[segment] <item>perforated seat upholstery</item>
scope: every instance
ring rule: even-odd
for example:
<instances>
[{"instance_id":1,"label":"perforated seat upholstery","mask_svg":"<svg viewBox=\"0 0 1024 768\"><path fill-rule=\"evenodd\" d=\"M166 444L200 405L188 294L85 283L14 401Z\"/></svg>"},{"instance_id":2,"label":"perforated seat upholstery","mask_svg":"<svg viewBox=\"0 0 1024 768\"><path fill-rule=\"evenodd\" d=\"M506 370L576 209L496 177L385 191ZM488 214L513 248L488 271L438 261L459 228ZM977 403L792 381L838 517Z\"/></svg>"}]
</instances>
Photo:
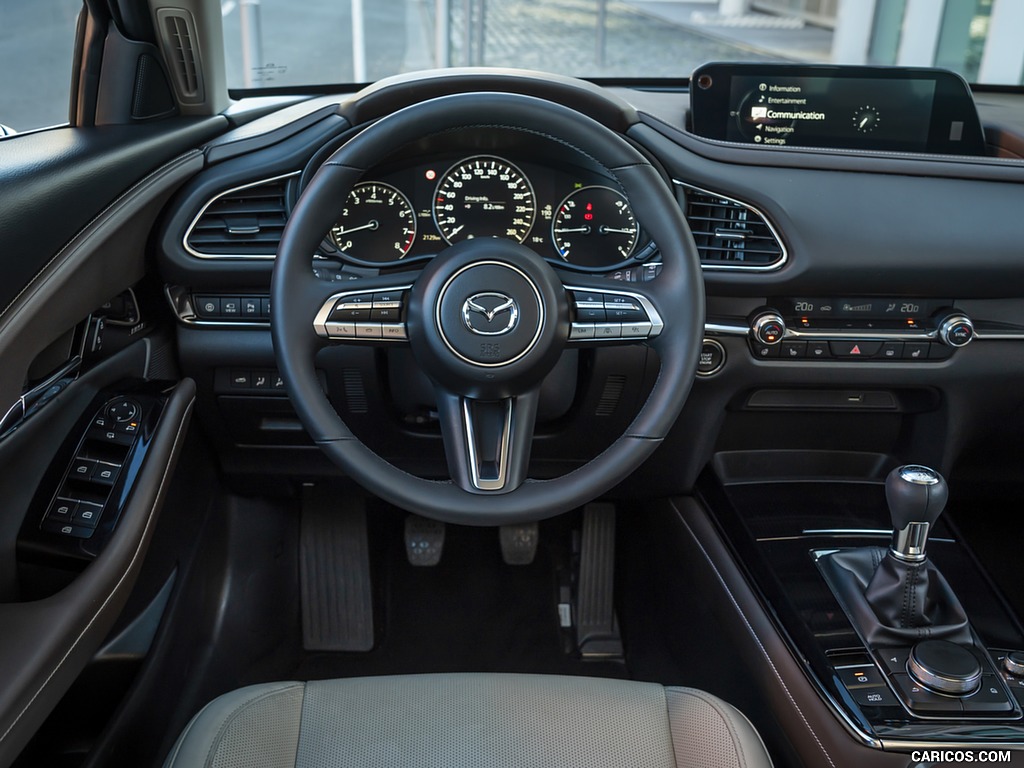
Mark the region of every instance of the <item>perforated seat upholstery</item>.
<instances>
[{"instance_id":1,"label":"perforated seat upholstery","mask_svg":"<svg viewBox=\"0 0 1024 768\"><path fill-rule=\"evenodd\" d=\"M772 764L757 733L740 711L714 696L690 688L666 688L656 684L556 676L485 674L447 674L346 679L308 683L290 682L255 685L232 692L212 701L193 719L166 760L165 768L451 768L472 767L519 768L551 766L590 768L768 768Z\"/></svg>"}]
</instances>

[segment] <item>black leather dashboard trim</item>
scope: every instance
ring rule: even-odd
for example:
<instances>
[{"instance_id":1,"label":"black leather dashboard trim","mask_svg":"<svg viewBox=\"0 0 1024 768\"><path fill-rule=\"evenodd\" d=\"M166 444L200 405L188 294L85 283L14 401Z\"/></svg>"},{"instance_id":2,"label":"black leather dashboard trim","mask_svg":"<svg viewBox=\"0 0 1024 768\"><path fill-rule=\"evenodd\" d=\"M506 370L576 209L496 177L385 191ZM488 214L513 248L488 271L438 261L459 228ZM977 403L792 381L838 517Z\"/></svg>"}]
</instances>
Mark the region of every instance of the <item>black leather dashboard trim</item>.
<instances>
[{"instance_id":1,"label":"black leather dashboard trim","mask_svg":"<svg viewBox=\"0 0 1024 768\"><path fill-rule=\"evenodd\" d=\"M330 97L305 102L287 107L265 117L253 121L223 135L207 144L206 153L208 163L212 165L245 154L259 150L290 138L321 121L337 114L338 108L338 97Z\"/></svg>"},{"instance_id":2,"label":"black leather dashboard trim","mask_svg":"<svg viewBox=\"0 0 1024 768\"><path fill-rule=\"evenodd\" d=\"M148 547L188 424L195 395L195 384L187 378L175 387L156 433L148 459L141 472L118 527L107 549L66 588L46 599L29 602L0 604L0 624L5 628L0 637L0 679L5 680L0 692L0 765L9 765L77 676L109 630L128 597Z\"/></svg>"},{"instance_id":3,"label":"black leather dashboard trim","mask_svg":"<svg viewBox=\"0 0 1024 768\"><path fill-rule=\"evenodd\" d=\"M13 136L0 141L0 184L4 191L4 202L0 209L0 243L5 251L0 265L0 307L5 306L39 269L85 225L150 170L207 140L228 125L223 117L194 120L178 119L151 124L81 128L62 127Z\"/></svg>"}]
</instances>

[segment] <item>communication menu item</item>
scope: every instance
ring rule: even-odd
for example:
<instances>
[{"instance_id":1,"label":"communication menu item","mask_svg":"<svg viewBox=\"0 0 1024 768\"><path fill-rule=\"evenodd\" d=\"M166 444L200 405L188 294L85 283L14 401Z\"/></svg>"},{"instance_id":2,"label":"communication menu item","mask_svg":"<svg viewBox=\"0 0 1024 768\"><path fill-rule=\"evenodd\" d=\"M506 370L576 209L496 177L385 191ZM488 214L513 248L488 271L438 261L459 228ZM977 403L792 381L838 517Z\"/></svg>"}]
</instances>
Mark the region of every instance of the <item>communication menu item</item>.
<instances>
[{"instance_id":1,"label":"communication menu item","mask_svg":"<svg viewBox=\"0 0 1024 768\"><path fill-rule=\"evenodd\" d=\"M947 70L893 67L813 66L797 64L745 64L713 63L697 69L689 82L694 133L707 138L766 146L799 146L968 155L985 155L981 125L968 86L960 76Z\"/></svg>"}]
</instances>

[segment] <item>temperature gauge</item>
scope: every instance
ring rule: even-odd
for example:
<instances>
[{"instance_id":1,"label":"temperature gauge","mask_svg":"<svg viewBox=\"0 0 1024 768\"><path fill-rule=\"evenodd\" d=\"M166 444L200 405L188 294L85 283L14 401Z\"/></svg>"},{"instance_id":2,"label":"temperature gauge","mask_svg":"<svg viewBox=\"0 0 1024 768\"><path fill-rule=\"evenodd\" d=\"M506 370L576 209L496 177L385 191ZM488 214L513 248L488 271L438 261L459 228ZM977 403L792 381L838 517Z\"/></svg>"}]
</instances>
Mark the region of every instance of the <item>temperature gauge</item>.
<instances>
[{"instance_id":1,"label":"temperature gauge","mask_svg":"<svg viewBox=\"0 0 1024 768\"><path fill-rule=\"evenodd\" d=\"M639 240L639 227L625 197L615 189L603 186L591 186L575 190L558 205L552 224L552 238L558 254L563 261L574 266L590 268L611 267L631 257Z\"/></svg>"}]
</instances>

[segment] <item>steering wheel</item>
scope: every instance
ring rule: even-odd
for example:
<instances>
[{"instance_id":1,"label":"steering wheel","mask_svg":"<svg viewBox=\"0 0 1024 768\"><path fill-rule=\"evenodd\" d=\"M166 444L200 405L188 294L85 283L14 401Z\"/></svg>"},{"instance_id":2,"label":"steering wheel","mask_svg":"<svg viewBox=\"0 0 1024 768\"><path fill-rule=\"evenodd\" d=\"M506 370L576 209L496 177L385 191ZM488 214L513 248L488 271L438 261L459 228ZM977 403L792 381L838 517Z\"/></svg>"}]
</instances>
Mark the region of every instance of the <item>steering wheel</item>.
<instances>
[{"instance_id":1,"label":"steering wheel","mask_svg":"<svg viewBox=\"0 0 1024 768\"><path fill-rule=\"evenodd\" d=\"M277 363L297 413L313 440L339 467L368 490L402 508L440 521L478 525L496 525L541 520L591 501L624 479L651 455L672 427L690 390L703 337L704 293L697 251L680 207L660 175L632 145L603 125L565 106L526 95L480 92L445 96L409 106L376 122L339 148L318 170L296 204L283 234L271 281L272 335ZM659 248L663 266L656 279L640 284L615 282L596 276L558 271L530 249L511 240L488 238L467 239L441 251L422 271L359 279L344 290L313 275L309 260L336 219L340 204L366 171L404 144L441 132L475 127L512 129L546 137L595 160L621 184L637 219ZM314 365L315 354L324 346L348 339L383 345L408 344L416 361L434 385L451 481L436 481L409 475L372 452L347 428L322 390ZM546 481L526 478L540 386L567 346L648 342L660 356L660 371L650 395L624 434L593 460L566 474ZM622 322L587 322L581 310L596 303L615 308ZM391 309L395 322L359 322L372 306Z\"/></svg>"}]
</instances>

